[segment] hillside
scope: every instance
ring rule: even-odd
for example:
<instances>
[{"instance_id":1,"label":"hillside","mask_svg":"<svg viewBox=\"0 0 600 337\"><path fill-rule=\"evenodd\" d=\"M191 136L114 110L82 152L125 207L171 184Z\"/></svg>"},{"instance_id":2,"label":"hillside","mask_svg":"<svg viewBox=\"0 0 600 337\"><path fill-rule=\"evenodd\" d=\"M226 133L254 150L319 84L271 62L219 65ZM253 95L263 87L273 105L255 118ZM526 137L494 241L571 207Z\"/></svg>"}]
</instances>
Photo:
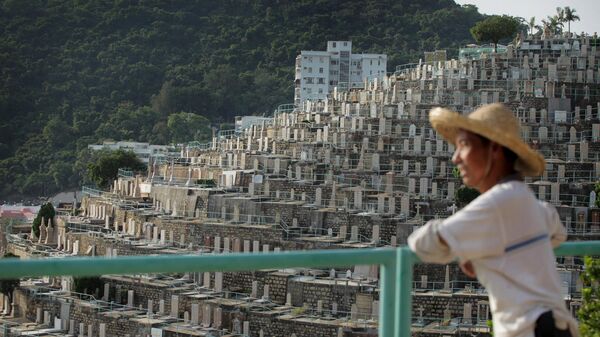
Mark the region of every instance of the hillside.
<instances>
[{"instance_id":1,"label":"hillside","mask_svg":"<svg viewBox=\"0 0 600 337\"><path fill-rule=\"evenodd\" d=\"M459 46L472 42L468 29L482 17L473 6L462 7L449 0L425 1L390 0L370 1L109 1L77 0L67 1L5 0L0 7L0 61L1 66L0 101L0 199L44 195L81 185L80 171L85 165L87 144L105 139L146 141L161 144L178 138L176 122L169 123L169 116L181 111L207 117L213 124L231 122L234 115L270 113L278 104L292 102L293 61L300 50L324 50L327 40L352 40L355 52L388 53L388 71L399 64L417 60L425 50L445 48L454 57ZM201 132L194 135L201 140L208 134Z\"/></svg>"}]
</instances>

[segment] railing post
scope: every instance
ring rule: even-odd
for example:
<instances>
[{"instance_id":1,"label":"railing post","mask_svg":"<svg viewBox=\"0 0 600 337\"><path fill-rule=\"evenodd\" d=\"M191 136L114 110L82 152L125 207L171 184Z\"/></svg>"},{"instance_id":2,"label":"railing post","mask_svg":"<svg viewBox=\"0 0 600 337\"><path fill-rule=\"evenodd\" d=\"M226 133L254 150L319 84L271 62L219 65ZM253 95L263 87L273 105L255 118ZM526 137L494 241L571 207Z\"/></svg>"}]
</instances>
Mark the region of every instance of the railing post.
<instances>
[{"instance_id":1,"label":"railing post","mask_svg":"<svg viewBox=\"0 0 600 337\"><path fill-rule=\"evenodd\" d=\"M396 316L396 321L394 335L397 337L411 337L412 309L412 291L413 269L414 261L412 251L406 246L398 249L396 260L397 265L396 270L397 275L396 286L397 288L396 293L397 297L395 310Z\"/></svg>"},{"instance_id":2,"label":"railing post","mask_svg":"<svg viewBox=\"0 0 600 337\"><path fill-rule=\"evenodd\" d=\"M397 274L397 269L396 254L394 258L381 265L381 280L379 318L379 328L378 335L381 337L390 337L394 335L395 323L396 318L395 309L398 299L396 294Z\"/></svg>"}]
</instances>

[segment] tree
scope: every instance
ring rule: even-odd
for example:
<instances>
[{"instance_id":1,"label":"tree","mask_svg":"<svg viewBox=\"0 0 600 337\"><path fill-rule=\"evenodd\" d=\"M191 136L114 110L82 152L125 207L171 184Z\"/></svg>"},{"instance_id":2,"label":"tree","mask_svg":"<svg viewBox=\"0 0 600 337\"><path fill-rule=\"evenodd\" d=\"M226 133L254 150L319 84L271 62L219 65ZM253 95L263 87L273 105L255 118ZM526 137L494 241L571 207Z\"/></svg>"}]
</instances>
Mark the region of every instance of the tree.
<instances>
[{"instance_id":1,"label":"tree","mask_svg":"<svg viewBox=\"0 0 600 337\"><path fill-rule=\"evenodd\" d=\"M530 33L531 36L533 36L533 30L536 28L540 29L540 26L536 25L535 21L536 21L535 15L534 17L531 17L529 21L527 23Z\"/></svg>"},{"instance_id":2,"label":"tree","mask_svg":"<svg viewBox=\"0 0 600 337\"><path fill-rule=\"evenodd\" d=\"M54 227L54 218L56 214L53 204L49 202L42 205L32 224L32 229L35 235L39 237L39 228L42 223L43 222L50 226Z\"/></svg>"},{"instance_id":3,"label":"tree","mask_svg":"<svg viewBox=\"0 0 600 337\"><path fill-rule=\"evenodd\" d=\"M491 16L484 20L477 23L470 30L472 36L478 43L490 41L494 44L494 52L497 52L497 44L502 39L511 37L516 33L520 25L519 21L512 17L504 15L500 16Z\"/></svg>"},{"instance_id":4,"label":"tree","mask_svg":"<svg viewBox=\"0 0 600 337\"><path fill-rule=\"evenodd\" d=\"M172 114L168 117L167 126L171 135L171 140L175 143L183 143L193 141L197 141L204 142L209 141L212 135L210 125L210 121L205 117L191 113L180 112L178 113Z\"/></svg>"},{"instance_id":5,"label":"tree","mask_svg":"<svg viewBox=\"0 0 600 337\"><path fill-rule=\"evenodd\" d=\"M16 280L7 279L3 280L0 280L0 293L8 297L9 305L8 310L10 315L11 307L10 305L13 301L13 295L14 289L16 289L19 285L20 280ZM5 253L3 257L4 258L17 258L19 257L11 253Z\"/></svg>"},{"instance_id":6,"label":"tree","mask_svg":"<svg viewBox=\"0 0 600 337\"><path fill-rule=\"evenodd\" d=\"M564 7L563 11L564 17L563 15L564 21L568 22L568 31L570 37L570 22L573 21L579 21L580 17L576 14L576 11L573 7L573 9L568 6Z\"/></svg>"},{"instance_id":7,"label":"tree","mask_svg":"<svg viewBox=\"0 0 600 337\"><path fill-rule=\"evenodd\" d=\"M583 274L581 276L583 282L582 299L582 305L578 312L578 316L580 324L580 329L582 336L589 337L596 337L600 336L600 288L599 284L600 280L600 259L595 259L586 255L584 260L585 265Z\"/></svg>"},{"instance_id":8,"label":"tree","mask_svg":"<svg viewBox=\"0 0 600 337\"><path fill-rule=\"evenodd\" d=\"M97 289L101 293L103 290L103 283L100 277L96 276L89 277L73 277L73 287L75 292L80 293L94 294ZM98 294L99 297L103 294Z\"/></svg>"},{"instance_id":9,"label":"tree","mask_svg":"<svg viewBox=\"0 0 600 337\"><path fill-rule=\"evenodd\" d=\"M109 187L110 183L117 178L119 168L126 168L135 171L140 171L145 169L145 166L133 152L121 150L114 151L104 150L95 153L91 156L92 160L87 166L87 177L90 181L95 183L98 187L105 188Z\"/></svg>"},{"instance_id":10,"label":"tree","mask_svg":"<svg viewBox=\"0 0 600 337\"><path fill-rule=\"evenodd\" d=\"M473 200L479 196L480 194L476 189L463 185L456 190L455 194L455 198L457 202L460 206L464 206L468 204ZM453 167L452 173L455 178L460 178L460 172L458 167Z\"/></svg>"}]
</instances>

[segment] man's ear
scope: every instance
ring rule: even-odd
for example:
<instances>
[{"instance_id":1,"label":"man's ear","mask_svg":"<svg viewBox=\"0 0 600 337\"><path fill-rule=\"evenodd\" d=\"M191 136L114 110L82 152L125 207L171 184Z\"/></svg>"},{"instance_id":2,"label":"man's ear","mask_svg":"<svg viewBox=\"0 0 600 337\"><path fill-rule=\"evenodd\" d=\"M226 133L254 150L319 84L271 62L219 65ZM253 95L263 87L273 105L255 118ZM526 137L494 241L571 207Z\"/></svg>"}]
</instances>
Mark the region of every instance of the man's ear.
<instances>
[{"instance_id":1,"label":"man's ear","mask_svg":"<svg viewBox=\"0 0 600 337\"><path fill-rule=\"evenodd\" d=\"M499 160L497 159L501 159L501 157L499 157L504 155L504 153L503 146L495 142L491 142L491 149L494 159Z\"/></svg>"}]
</instances>

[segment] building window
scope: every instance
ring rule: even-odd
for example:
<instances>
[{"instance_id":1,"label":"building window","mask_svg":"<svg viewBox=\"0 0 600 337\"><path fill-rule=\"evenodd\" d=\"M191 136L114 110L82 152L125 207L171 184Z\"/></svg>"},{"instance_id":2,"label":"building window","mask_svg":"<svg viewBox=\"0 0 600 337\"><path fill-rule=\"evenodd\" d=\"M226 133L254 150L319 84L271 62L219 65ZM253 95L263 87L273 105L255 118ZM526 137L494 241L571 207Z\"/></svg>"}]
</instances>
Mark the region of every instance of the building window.
<instances>
[{"instance_id":1,"label":"building window","mask_svg":"<svg viewBox=\"0 0 600 337\"><path fill-rule=\"evenodd\" d=\"M347 42L344 42L344 46L347 46Z\"/></svg>"},{"instance_id":2,"label":"building window","mask_svg":"<svg viewBox=\"0 0 600 337\"><path fill-rule=\"evenodd\" d=\"M325 78L318 78L318 84L325 84L324 79Z\"/></svg>"},{"instance_id":3,"label":"building window","mask_svg":"<svg viewBox=\"0 0 600 337\"><path fill-rule=\"evenodd\" d=\"M323 68L319 68L319 73L323 74L321 73L323 73Z\"/></svg>"},{"instance_id":4,"label":"building window","mask_svg":"<svg viewBox=\"0 0 600 337\"><path fill-rule=\"evenodd\" d=\"M319 94L322 94L323 93L323 89L321 88L319 88L318 91Z\"/></svg>"},{"instance_id":5,"label":"building window","mask_svg":"<svg viewBox=\"0 0 600 337\"><path fill-rule=\"evenodd\" d=\"M312 67L308 67L308 73L312 73Z\"/></svg>"},{"instance_id":6,"label":"building window","mask_svg":"<svg viewBox=\"0 0 600 337\"><path fill-rule=\"evenodd\" d=\"M336 47L336 42L333 42L332 44L335 49Z\"/></svg>"},{"instance_id":7,"label":"building window","mask_svg":"<svg viewBox=\"0 0 600 337\"><path fill-rule=\"evenodd\" d=\"M311 62L313 61L311 56L310 58L309 56L308 61Z\"/></svg>"},{"instance_id":8,"label":"building window","mask_svg":"<svg viewBox=\"0 0 600 337\"><path fill-rule=\"evenodd\" d=\"M378 66L382 65L381 64L379 59L378 62Z\"/></svg>"},{"instance_id":9,"label":"building window","mask_svg":"<svg viewBox=\"0 0 600 337\"><path fill-rule=\"evenodd\" d=\"M312 93L312 89L311 88L307 88L307 90L306 90L308 94L311 94Z\"/></svg>"},{"instance_id":10,"label":"building window","mask_svg":"<svg viewBox=\"0 0 600 337\"><path fill-rule=\"evenodd\" d=\"M373 65L373 60L370 60L370 65Z\"/></svg>"},{"instance_id":11,"label":"building window","mask_svg":"<svg viewBox=\"0 0 600 337\"><path fill-rule=\"evenodd\" d=\"M306 84L313 84L314 82L312 77L306 77L305 80L306 80Z\"/></svg>"},{"instance_id":12,"label":"building window","mask_svg":"<svg viewBox=\"0 0 600 337\"><path fill-rule=\"evenodd\" d=\"M337 65L337 60L331 60L330 64L331 62L331 65Z\"/></svg>"}]
</instances>

